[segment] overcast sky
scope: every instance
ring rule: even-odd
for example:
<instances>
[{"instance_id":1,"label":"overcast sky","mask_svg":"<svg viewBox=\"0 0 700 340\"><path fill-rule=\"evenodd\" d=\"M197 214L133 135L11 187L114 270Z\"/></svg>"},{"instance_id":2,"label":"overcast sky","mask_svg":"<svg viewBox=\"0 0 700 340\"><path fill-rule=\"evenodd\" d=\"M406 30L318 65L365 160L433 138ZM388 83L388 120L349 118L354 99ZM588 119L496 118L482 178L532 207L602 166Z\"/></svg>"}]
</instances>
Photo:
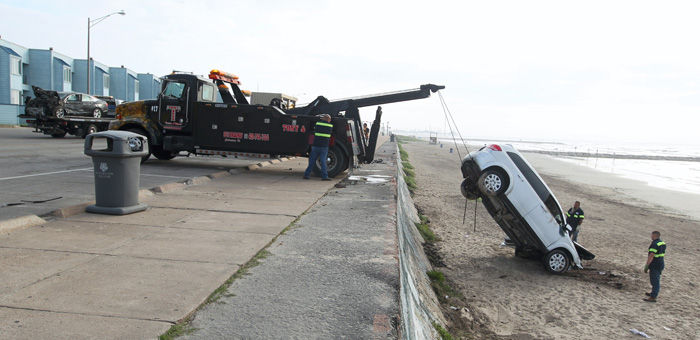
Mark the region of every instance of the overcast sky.
<instances>
[{"instance_id":1,"label":"overcast sky","mask_svg":"<svg viewBox=\"0 0 700 340\"><path fill-rule=\"evenodd\" d=\"M700 144L697 134L700 117L700 45L698 41L700 5L695 1L344 1L102 1L0 1L0 34L3 39L31 48L50 48L74 58L86 58L86 20L124 9L126 16L114 15L91 29L91 57L110 66L122 65L137 72L161 76L177 69L205 75L214 67L240 76L245 89L288 93L307 103L319 95L336 98L413 88L426 83L445 84L444 97L464 137L645 143L651 142ZM384 106L384 119L395 129L445 129L445 120L437 95L428 99ZM363 119L372 120L373 111L363 110Z\"/></svg>"}]
</instances>

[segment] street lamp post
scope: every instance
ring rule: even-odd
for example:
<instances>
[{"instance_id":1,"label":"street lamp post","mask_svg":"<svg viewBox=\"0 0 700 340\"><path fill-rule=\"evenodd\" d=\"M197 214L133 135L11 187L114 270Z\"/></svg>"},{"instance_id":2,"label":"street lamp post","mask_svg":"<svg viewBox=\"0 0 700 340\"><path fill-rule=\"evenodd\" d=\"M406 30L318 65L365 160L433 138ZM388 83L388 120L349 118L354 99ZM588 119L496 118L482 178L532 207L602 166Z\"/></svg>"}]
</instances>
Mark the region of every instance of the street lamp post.
<instances>
[{"instance_id":1,"label":"street lamp post","mask_svg":"<svg viewBox=\"0 0 700 340\"><path fill-rule=\"evenodd\" d=\"M90 29L94 26L102 21L108 17L117 14L124 15L126 14L124 10L120 10L120 11L109 14L96 19L92 20L88 17L87 33L87 58L86 62L87 66L87 94L91 94L90 87L90 78L91 80L90 73L91 68L90 65Z\"/></svg>"}]
</instances>

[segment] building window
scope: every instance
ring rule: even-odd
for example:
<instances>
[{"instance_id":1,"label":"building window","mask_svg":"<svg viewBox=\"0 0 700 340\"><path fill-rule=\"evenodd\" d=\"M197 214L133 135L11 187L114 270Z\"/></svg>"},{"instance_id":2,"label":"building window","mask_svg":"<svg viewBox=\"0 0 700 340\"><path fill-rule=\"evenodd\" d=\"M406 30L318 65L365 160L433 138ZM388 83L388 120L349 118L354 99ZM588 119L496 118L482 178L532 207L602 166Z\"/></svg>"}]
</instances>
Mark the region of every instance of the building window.
<instances>
[{"instance_id":1,"label":"building window","mask_svg":"<svg viewBox=\"0 0 700 340\"><path fill-rule=\"evenodd\" d=\"M23 84L28 84L28 64L24 64L23 63L21 72L23 73Z\"/></svg>"},{"instance_id":2,"label":"building window","mask_svg":"<svg viewBox=\"0 0 700 340\"><path fill-rule=\"evenodd\" d=\"M103 95L105 96L109 96L110 84L110 78L109 74L103 74Z\"/></svg>"},{"instance_id":3,"label":"building window","mask_svg":"<svg viewBox=\"0 0 700 340\"><path fill-rule=\"evenodd\" d=\"M71 91L72 89L72 75L71 68L67 66L63 66L63 91Z\"/></svg>"},{"instance_id":4,"label":"building window","mask_svg":"<svg viewBox=\"0 0 700 340\"><path fill-rule=\"evenodd\" d=\"M139 100L139 82L140 81L136 80L134 82L134 94L135 92L134 100L137 101Z\"/></svg>"},{"instance_id":5,"label":"building window","mask_svg":"<svg viewBox=\"0 0 700 340\"><path fill-rule=\"evenodd\" d=\"M13 56L11 56L10 61L10 70L12 75L22 75L22 63L20 58Z\"/></svg>"},{"instance_id":6,"label":"building window","mask_svg":"<svg viewBox=\"0 0 700 340\"><path fill-rule=\"evenodd\" d=\"M10 103L11 104L16 105L20 105L21 97L22 99L21 91L17 90L11 90Z\"/></svg>"}]
</instances>

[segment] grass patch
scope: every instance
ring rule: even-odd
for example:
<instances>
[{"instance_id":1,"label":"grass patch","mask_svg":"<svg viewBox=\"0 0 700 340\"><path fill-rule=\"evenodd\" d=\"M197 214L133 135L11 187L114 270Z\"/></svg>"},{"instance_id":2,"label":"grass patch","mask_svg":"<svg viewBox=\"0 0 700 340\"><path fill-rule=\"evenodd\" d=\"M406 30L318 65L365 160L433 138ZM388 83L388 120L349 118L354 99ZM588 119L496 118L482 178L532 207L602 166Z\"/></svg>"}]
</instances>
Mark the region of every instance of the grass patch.
<instances>
[{"instance_id":1,"label":"grass patch","mask_svg":"<svg viewBox=\"0 0 700 340\"><path fill-rule=\"evenodd\" d=\"M423 238L427 243L434 243L440 240L434 233L430 228L429 221L427 217L419 213L419 217L421 221L420 223L415 223L416 227Z\"/></svg>"},{"instance_id":2,"label":"grass patch","mask_svg":"<svg viewBox=\"0 0 700 340\"><path fill-rule=\"evenodd\" d=\"M414 136L408 136L400 135L396 135L396 139L399 143L408 142L425 142L425 140L420 139Z\"/></svg>"},{"instance_id":3,"label":"grass patch","mask_svg":"<svg viewBox=\"0 0 700 340\"><path fill-rule=\"evenodd\" d=\"M439 324L434 322L433 321L433 326L435 329L439 334L442 340L453 340L453 339L452 335Z\"/></svg>"},{"instance_id":4,"label":"grass patch","mask_svg":"<svg viewBox=\"0 0 700 340\"><path fill-rule=\"evenodd\" d=\"M431 285L441 303L448 302L446 296L462 299L463 295L458 291L451 286L443 273L437 270L433 270L426 273L431 281Z\"/></svg>"},{"instance_id":5,"label":"grass patch","mask_svg":"<svg viewBox=\"0 0 700 340\"><path fill-rule=\"evenodd\" d=\"M196 330L196 329L191 326L188 319L187 322L180 323L174 325L165 333L159 336L159 340L171 340L184 335L189 334Z\"/></svg>"},{"instance_id":6,"label":"grass patch","mask_svg":"<svg viewBox=\"0 0 700 340\"><path fill-rule=\"evenodd\" d=\"M264 259L271 255L271 253L265 249L262 249L250 260L238 269L235 273L213 292L209 296L204 303L207 304L216 302L222 297L227 295L225 293L232 283L237 279L243 276L248 274L249 269L259 265L262 259Z\"/></svg>"},{"instance_id":7,"label":"grass patch","mask_svg":"<svg viewBox=\"0 0 700 340\"><path fill-rule=\"evenodd\" d=\"M406 161L402 162L402 164L404 169L408 169L412 170L415 168L409 163L411 162Z\"/></svg>"}]
</instances>

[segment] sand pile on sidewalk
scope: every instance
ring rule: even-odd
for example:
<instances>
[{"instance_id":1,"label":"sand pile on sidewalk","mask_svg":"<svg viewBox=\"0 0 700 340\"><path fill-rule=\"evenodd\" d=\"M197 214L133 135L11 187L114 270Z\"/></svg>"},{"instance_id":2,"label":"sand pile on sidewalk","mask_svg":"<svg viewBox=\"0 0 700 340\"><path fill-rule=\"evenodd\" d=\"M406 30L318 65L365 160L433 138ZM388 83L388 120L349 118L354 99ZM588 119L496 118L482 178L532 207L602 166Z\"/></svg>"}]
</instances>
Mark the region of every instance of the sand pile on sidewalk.
<instances>
[{"instance_id":1,"label":"sand pile on sidewalk","mask_svg":"<svg viewBox=\"0 0 700 340\"><path fill-rule=\"evenodd\" d=\"M446 267L439 269L455 282L465 297L469 312L462 312L466 324L483 334L477 338L489 337L527 339L574 339L637 338L628 331L634 327L657 339L700 339L700 282L698 278L700 260L700 222L649 209L606 188L571 183L563 179L545 175L546 161L539 160L538 170L566 210L576 200L581 201L586 214L579 241L597 256L594 261L584 261L584 270L571 271L564 275L549 274L540 261L515 258L513 248L499 246L504 234L480 203L477 207L476 228L474 232L474 201L468 202L466 223L462 224L465 200L458 189L462 179L457 154L449 154L449 149L425 143L409 143L404 146L415 169L418 188L414 200L417 206L431 221L431 227L442 240L437 245ZM644 292L649 291L648 276L640 271L646 259L646 249L650 242L649 235L652 230L660 230L663 238L669 245L659 302L655 304L643 302Z\"/></svg>"}]
</instances>

